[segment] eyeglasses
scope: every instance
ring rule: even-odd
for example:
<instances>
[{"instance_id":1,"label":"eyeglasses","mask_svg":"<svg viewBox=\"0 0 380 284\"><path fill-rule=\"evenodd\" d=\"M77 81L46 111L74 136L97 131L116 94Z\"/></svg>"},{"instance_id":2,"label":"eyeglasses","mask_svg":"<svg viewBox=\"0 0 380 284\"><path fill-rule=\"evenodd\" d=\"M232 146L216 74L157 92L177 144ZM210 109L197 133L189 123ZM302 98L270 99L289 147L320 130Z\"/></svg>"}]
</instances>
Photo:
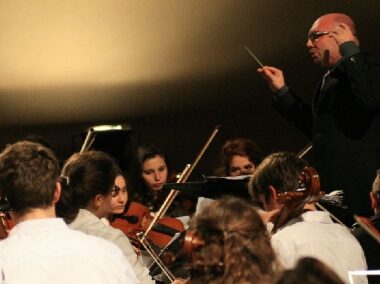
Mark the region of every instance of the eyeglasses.
<instances>
[{"instance_id":1,"label":"eyeglasses","mask_svg":"<svg viewBox=\"0 0 380 284\"><path fill-rule=\"evenodd\" d=\"M113 189L111 191L111 195L112 197L116 197L119 193L121 190L121 188L115 185Z\"/></svg>"},{"instance_id":2,"label":"eyeglasses","mask_svg":"<svg viewBox=\"0 0 380 284\"><path fill-rule=\"evenodd\" d=\"M325 35L330 34L330 32L328 31L314 31L309 33L308 38L309 39L313 42L318 40L321 37Z\"/></svg>"}]
</instances>

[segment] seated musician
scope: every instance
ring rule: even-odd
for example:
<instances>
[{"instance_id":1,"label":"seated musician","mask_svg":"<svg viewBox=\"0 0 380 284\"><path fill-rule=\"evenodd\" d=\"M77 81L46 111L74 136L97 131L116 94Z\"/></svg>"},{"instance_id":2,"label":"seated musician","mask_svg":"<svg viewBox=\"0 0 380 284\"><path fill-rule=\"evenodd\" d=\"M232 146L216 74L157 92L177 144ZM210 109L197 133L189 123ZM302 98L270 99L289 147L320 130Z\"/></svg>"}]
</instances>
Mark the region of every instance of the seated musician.
<instances>
[{"instance_id":1,"label":"seated musician","mask_svg":"<svg viewBox=\"0 0 380 284\"><path fill-rule=\"evenodd\" d=\"M240 176L251 175L260 163L262 159L261 151L254 141L248 138L234 138L226 141L222 147L220 154L219 161L219 165L214 172L215 175L221 177L235 177ZM197 202L196 210L195 214L214 200L210 198L200 197Z\"/></svg>"},{"instance_id":2,"label":"seated musician","mask_svg":"<svg viewBox=\"0 0 380 284\"><path fill-rule=\"evenodd\" d=\"M136 254L127 236L121 231L105 224L100 219L110 217L114 210L113 200L124 194L124 190L119 190L120 187L115 187L115 181L120 172L116 163L108 154L98 151L89 151L82 153L77 153L71 156L66 162L62 170L62 176L67 177L68 184L63 190L61 199L57 208L57 213L68 221L70 228L103 238L112 242L120 248L131 264L137 276L141 283L154 283L149 274L148 269L141 264L141 260ZM122 203L126 202L122 199Z\"/></svg>"},{"instance_id":3,"label":"seated musician","mask_svg":"<svg viewBox=\"0 0 380 284\"><path fill-rule=\"evenodd\" d=\"M270 243L270 238L265 226L255 208L247 201L233 197L224 197L224 198L214 201L207 207L200 211L192 220L190 231L194 233L192 238L187 237L184 242L188 242L188 252L189 264L191 268L190 275L190 279L187 283L267 283L277 271L279 267L273 250Z\"/></svg>"},{"instance_id":4,"label":"seated musician","mask_svg":"<svg viewBox=\"0 0 380 284\"><path fill-rule=\"evenodd\" d=\"M359 270L366 270L366 263L362 248L358 242L347 229L341 225L334 223L327 212L321 211L317 211L314 203L305 203L302 215L290 217L288 221L275 232L271 239L272 245L278 256L282 264L286 268L291 268L295 266L299 258L307 256L314 257L320 260L330 267L343 279L348 283L348 271ZM249 189L251 194L254 199L259 199L263 204L266 211L286 208L287 206L278 200L278 193L293 192L299 189L299 177L304 168L307 166L306 162L293 154L285 152L281 152L270 155L264 159L253 174L249 183ZM367 283L367 279L363 276L360 283ZM292 214L292 208L288 208L291 214ZM272 216L276 218L279 214Z\"/></svg>"},{"instance_id":5,"label":"seated musician","mask_svg":"<svg viewBox=\"0 0 380 284\"><path fill-rule=\"evenodd\" d=\"M163 185L168 182L173 182L166 154L154 144L144 144L137 148L136 167L136 173L132 174L131 179L131 186L132 192L131 197L131 201L135 201L140 203L149 208L152 213L157 212L160 208L168 193L167 191L163 191ZM167 216L176 217L188 215L192 210L191 205L187 206L183 201L182 197L178 196L167 211Z\"/></svg>"},{"instance_id":6,"label":"seated musician","mask_svg":"<svg viewBox=\"0 0 380 284\"><path fill-rule=\"evenodd\" d=\"M2 196L7 198L11 209L10 213L16 225L10 232L8 237L0 242L0 268L1 272L0 283L133 283L139 283L131 266L118 247L102 239L69 229L62 219L56 217L55 206L61 194L61 185L58 181L59 173L59 164L52 151L38 143L23 141L8 146L0 155L0 186Z\"/></svg>"},{"instance_id":7,"label":"seated musician","mask_svg":"<svg viewBox=\"0 0 380 284\"><path fill-rule=\"evenodd\" d=\"M254 141L250 139L246 138L233 138L235 139L230 139L225 142L221 150L220 157L220 162L219 167L215 170L215 175L220 176L231 176L250 175L254 172L255 168L259 165L262 159L261 151Z\"/></svg>"},{"instance_id":8,"label":"seated musician","mask_svg":"<svg viewBox=\"0 0 380 284\"><path fill-rule=\"evenodd\" d=\"M114 220L114 216L118 214L122 214L125 210L126 204L128 200L128 198L127 183L123 173L122 173L121 169L118 169L118 172L115 179L115 184L111 200L110 206L111 206L109 215L101 219L106 225L110 225L110 221Z\"/></svg>"},{"instance_id":9,"label":"seated musician","mask_svg":"<svg viewBox=\"0 0 380 284\"><path fill-rule=\"evenodd\" d=\"M380 244L370 235L361 227L356 224L353 228L353 232L354 236L358 239L364 251L366 258L369 270L380 270L380 253L379 255ZM372 190L370 193L371 205L374 212L374 216L369 220L372 225L380 232L380 170L378 170L377 175L373 183ZM373 276L374 282L371 282L372 278L369 275L369 283L375 283L376 279L378 281L380 280L380 276Z\"/></svg>"}]
</instances>

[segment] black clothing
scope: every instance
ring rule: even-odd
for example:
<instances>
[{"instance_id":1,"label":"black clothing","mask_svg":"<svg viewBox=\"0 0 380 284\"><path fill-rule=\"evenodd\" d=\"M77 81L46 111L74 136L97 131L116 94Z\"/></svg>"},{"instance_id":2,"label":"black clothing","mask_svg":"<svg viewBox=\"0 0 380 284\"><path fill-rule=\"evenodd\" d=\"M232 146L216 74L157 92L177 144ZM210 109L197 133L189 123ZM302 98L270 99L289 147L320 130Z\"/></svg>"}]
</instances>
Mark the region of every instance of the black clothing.
<instances>
[{"instance_id":1,"label":"black clothing","mask_svg":"<svg viewBox=\"0 0 380 284\"><path fill-rule=\"evenodd\" d=\"M312 138L313 148L313 162L320 175L322 190L329 192L335 190L344 190L344 203L348 205L352 213L369 216L371 212L369 194L372 182L376 175L376 171L380 166L380 60L360 51L351 41L342 45L350 49L342 49L343 58L337 65L324 76L314 96L312 108L307 105L288 88L284 94L275 97L273 106L299 129L308 136Z\"/></svg>"},{"instance_id":2,"label":"black clothing","mask_svg":"<svg viewBox=\"0 0 380 284\"><path fill-rule=\"evenodd\" d=\"M355 226L352 231L353 235L357 238L361 245L363 249L366 259L368 267L368 270L380 270L380 243L367 233L363 228L359 226ZM369 220L374 225L376 229L380 230L380 213L378 213ZM368 276L369 283L380 283L380 276L372 277Z\"/></svg>"}]
</instances>

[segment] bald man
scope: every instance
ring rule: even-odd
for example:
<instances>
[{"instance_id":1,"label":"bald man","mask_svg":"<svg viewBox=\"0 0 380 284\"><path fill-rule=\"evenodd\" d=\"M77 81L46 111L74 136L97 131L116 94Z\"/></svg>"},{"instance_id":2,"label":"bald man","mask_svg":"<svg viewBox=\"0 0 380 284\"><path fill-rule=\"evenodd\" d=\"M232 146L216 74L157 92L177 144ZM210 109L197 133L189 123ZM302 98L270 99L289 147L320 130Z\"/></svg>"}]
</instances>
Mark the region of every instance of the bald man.
<instances>
[{"instance_id":1,"label":"bald man","mask_svg":"<svg viewBox=\"0 0 380 284\"><path fill-rule=\"evenodd\" d=\"M313 61L327 69L314 94L313 102L311 107L307 105L286 85L282 70L269 66L265 66L257 70L266 80L273 93L273 106L300 130L312 139L313 149L313 163L320 173L322 189L328 192L335 190L344 190L344 203L349 206L350 212L363 215L370 215L371 211L369 198L367 193L370 189L373 177L380 165L380 71L380 60L360 50L354 22L348 15L335 13L323 15L314 22L310 29L306 44Z\"/></svg>"}]
</instances>

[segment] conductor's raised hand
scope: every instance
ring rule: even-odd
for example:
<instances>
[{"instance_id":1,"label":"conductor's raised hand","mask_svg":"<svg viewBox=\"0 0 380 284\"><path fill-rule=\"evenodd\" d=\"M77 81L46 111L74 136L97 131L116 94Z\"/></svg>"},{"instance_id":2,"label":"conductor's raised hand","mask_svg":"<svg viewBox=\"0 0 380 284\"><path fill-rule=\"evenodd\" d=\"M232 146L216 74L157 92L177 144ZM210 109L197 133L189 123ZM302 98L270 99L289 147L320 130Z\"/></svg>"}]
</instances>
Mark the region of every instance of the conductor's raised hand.
<instances>
[{"instance_id":1,"label":"conductor's raised hand","mask_svg":"<svg viewBox=\"0 0 380 284\"><path fill-rule=\"evenodd\" d=\"M268 85L272 92L275 92L285 86L285 81L282 70L269 66L264 66L261 68L257 68L257 72L261 74L264 79L268 82Z\"/></svg>"},{"instance_id":2,"label":"conductor's raised hand","mask_svg":"<svg viewBox=\"0 0 380 284\"><path fill-rule=\"evenodd\" d=\"M358 45L358 40L355 34L354 33L347 24L343 23L339 23L330 31L329 36L329 37L333 38L339 46L344 43L349 41L353 41L354 42Z\"/></svg>"}]
</instances>

